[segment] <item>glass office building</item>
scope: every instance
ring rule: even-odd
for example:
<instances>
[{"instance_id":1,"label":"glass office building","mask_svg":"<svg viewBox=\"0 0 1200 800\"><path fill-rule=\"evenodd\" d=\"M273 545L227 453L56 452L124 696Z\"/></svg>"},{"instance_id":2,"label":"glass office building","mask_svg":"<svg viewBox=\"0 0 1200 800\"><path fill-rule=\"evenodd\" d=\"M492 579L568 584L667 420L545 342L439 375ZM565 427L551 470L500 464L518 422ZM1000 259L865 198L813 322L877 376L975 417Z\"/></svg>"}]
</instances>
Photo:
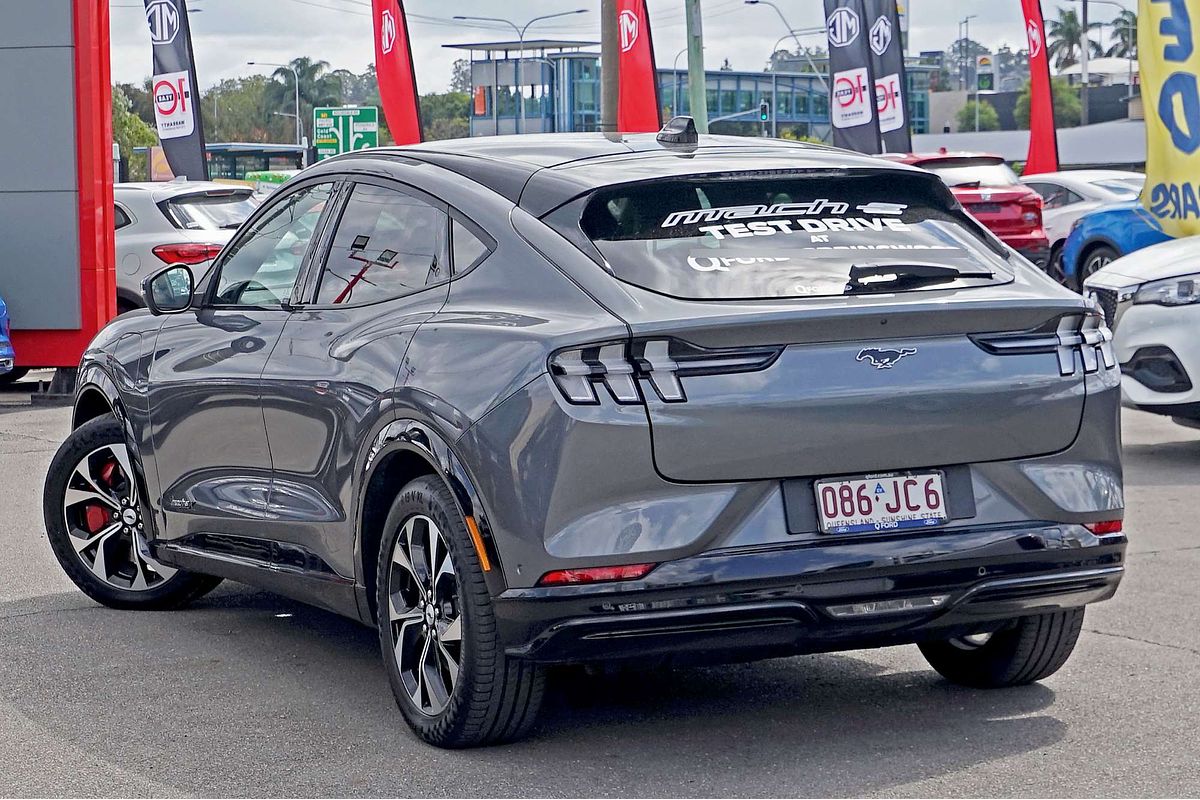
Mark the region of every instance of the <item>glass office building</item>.
<instances>
[{"instance_id":1,"label":"glass office building","mask_svg":"<svg viewBox=\"0 0 1200 800\"><path fill-rule=\"evenodd\" d=\"M448 46L470 51L472 88L470 126L471 136L544 132L598 131L600 116L600 65L594 42L555 40L533 40L524 42L501 41ZM828 141L830 135L829 96L825 76L810 72L779 72L720 70L706 72L706 90L710 126L713 132L759 134L764 127L759 119L760 102L770 102L774 119L765 126L768 133L808 136ZM659 98L664 117L690 114L687 70L658 69ZM929 66L913 64L908 68L909 106L914 133L928 132Z\"/></svg>"}]
</instances>

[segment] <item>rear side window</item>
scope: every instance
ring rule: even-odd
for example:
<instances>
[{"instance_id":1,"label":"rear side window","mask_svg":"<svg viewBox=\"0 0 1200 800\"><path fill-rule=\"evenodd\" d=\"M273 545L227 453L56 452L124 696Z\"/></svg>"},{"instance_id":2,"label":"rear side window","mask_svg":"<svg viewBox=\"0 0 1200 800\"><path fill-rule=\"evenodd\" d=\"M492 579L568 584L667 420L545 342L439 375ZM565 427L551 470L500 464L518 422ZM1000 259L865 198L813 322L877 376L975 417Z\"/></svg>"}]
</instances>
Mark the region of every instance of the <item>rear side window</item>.
<instances>
[{"instance_id":1,"label":"rear side window","mask_svg":"<svg viewBox=\"0 0 1200 800\"><path fill-rule=\"evenodd\" d=\"M452 242L454 269L456 274L467 271L479 261L489 250L488 246L465 225L456 219L452 223Z\"/></svg>"},{"instance_id":2,"label":"rear side window","mask_svg":"<svg viewBox=\"0 0 1200 800\"><path fill-rule=\"evenodd\" d=\"M372 303L409 294L449 278L447 238L448 214L414 196L397 190L366 184L356 184L338 225L318 290L317 303L337 305Z\"/></svg>"},{"instance_id":3,"label":"rear side window","mask_svg":"<svg viewBox=\"0 0 1200 800\"><path fill-rule=\"evenodd\" d=\"M119 230L133 223L126 211L121 206L117 205L114 208L114 230Z\"/></svg>"},{"instance_id":4,"label":"rear side window","mask_svg":"<svg viewBox=\"0 0 1200 800\"><path fill-rule=\"evenodd\" d=\"M260 204L249 190L231 192L207 193L181 196L169 199L163 205L164 212L176 227L191 230L210 230L237 229L243 224Z\"/></svg>"},{"instance_id":5,"label":"rear side window","mask_svg":"<svg viewBox=\"0 0 1200 800\"><path fill-rule=\"evenodd\" d=\"M759 179L736 176L730 179L669 181L600 190L586 205L578 225L601 254L605 267L621 280L671 296L709 300L836 296L857 293L890 274L897 290L950 285L978 285L1011 279L1004 261L962 215L945 206L944 189L928 178L871 174L851 177L794 177ZM551 218L546 221L561 226L566 220ZM903 266L907 269L888 272L889 265Z\"/></svg>"}]
</instances>

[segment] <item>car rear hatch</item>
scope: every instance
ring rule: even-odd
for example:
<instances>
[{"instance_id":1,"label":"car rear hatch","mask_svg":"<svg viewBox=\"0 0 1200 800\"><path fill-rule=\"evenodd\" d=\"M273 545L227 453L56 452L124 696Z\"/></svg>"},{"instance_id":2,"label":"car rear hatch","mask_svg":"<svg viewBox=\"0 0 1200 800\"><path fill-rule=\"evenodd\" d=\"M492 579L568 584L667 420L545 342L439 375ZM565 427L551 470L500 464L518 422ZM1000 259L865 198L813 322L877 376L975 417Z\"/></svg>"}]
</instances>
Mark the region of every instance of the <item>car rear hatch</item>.
<instances>
[{"instance_id":1,"label":"car rear hatch","mask_svg":"<svg viewBox=\"0 0 1200 800\"><path fill-rule=\"evenodd\" d=\"M975 156L949 155L943 158L923 158L917 165L938 174L952 190L965 209L998 236L1026 236L1037 232L1042 226L1042 201L1037 193L1020 183L1016 175L999 156L979 155Z\"/></svg>"},{"instance_id":2,"label":"car rear hatch","mask_svg":"<svg viewBox=\"0 0 1200 800\"><path fill-rule=\"evenodd\" d=\"M873 472L1033 456L1064 449L1075 439L1083 412L1085 379L1080 329L1097 325L1079 298L1019 270L959 211L942 184L913 172L875 176L672 181L599 191L581 209L565 207L546 220L579 243L593 242L597 259L625 284L624 300L606 299L631 327L631 342L564 351L552 358L551 369L567 395L580 402L645 402L657 468L667 478L682 481L725 481ZM573 215L578 231L564 230Z\"/></svg>"}]
</instances>

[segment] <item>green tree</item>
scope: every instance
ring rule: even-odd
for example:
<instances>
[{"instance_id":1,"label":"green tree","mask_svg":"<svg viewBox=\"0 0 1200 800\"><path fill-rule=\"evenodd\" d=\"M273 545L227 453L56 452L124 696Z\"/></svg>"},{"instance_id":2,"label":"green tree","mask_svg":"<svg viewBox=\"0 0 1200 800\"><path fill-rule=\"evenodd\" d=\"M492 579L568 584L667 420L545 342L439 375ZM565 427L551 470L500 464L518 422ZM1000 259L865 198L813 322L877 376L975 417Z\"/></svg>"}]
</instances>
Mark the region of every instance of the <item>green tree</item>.
<instances>
[{"instance_id":1,"label":"green tree","mask_svg":"<svg viewBox=\"0 0 1200 800\"><path fill-rule=\"evenodd\" d=\"M1138 16L1135 11L1128 9L1123 9L1117 16L1111 24L1113 31L1114 43L1105 51L1105 55L1111 57L1128 58L1137 56L1137 34Z\"/></svg>"},{"instance_id":2,"label":"green tree","mask_svg":"<svg viewBox=\"0 0 1200 800\"><path fill-rule=\"evenodd\" d=\"M1000 129L1000 121L996 109L988 101L978 101L979 107L979 131L995 131ZM977 101L971 99L960 110L957 115L958 131L975 131L976 105Z\"/></svg>"},{"instance_id":3,"label":"green tree","mask_svg":"<svg viewBox=\"0 0 1200 800\"><path fill-rule=\"evenodd\" d=\"M991 54L991 50L977 41L970 39L958 39L946 50L943 62L947 71L951 86L946 88L973 88L976 84L976 72L977 56Z\"/></svg>"},{"instance_id":4,"label":"green tree","mask_svg":"<svg viewBox=\"0 0 1200 800\"><path fill-rule=\"evenodd\" d=\"M426 94L421 97L422 132L427 140L437 140L455 138L464 138L469 136L469 120L468 115L471 96L465 92L452 92Z\"/></svg>"},{"instance_id":5,"label":"green tree","mask_svg":"<svg viewBox=\"0 0 1200 800\"><path fill-rule=\"evenodd\" d=\"M130 167L130 180L145 180L147 171L146 159L135 157L134 147L148 147L158 144L158 138L154 129L132 111L132 104L129 98L120 87L114 86L112 90L112 115L113 141L119 145L122 158L126 159Z\"/></svg>"},{"instance_id":6,"label":"green tree","mask_svg":"<svg viewBox=\"0 0 1200 800\"><path fill-rule=\"evenodd\" d=\"M329 72L329 63L324 61L315 61L307 57L297 57L290 62L291 69L283 67L278 68L272 73L271 80L267 85L266 100L269 110L273 113L292 114L295 103L295 83L298 76L300 100L300 115L303 131L309 129L314 107L342 104L343 88L341 80ZM296 71L295 77L292 69Z\"/></svg>"},{"instance_id":7,"label":"green tree","mask_svg":"<svg viewBox=\"0 0 1200 800\"><path fill-rule=\"evenodd\" d=\"M1061 128L1079 126L1081 118L1081 104L1077 91L1063 78L1052 78L1051 83L1056 127ZM1016 101L1014 109L1014 117L1020 129L1029 129L1031 97L1031 83L1027 80L1023 89Z\"/></svg>"},{"instance_id":8,"label":"green tree","mask_svg":"<svg viewBox=\"0 0 1200 800\"><path fill-rule=\"evenodd\" d=\"M450 87L450 92L469 93L472 91L471 63L468 59L458 59L453 63Z\"/></svg>"},{"instance_id":9,"label":"green tree","mask_svg":"<svg viewBox=\"0 0 1200 800\"><path fill-rule=\"evenodd\" d=\"M151 79L147 78L140 86L132 83L118 83L116 88L121 90L130 102L131 111L152 127L156 124L153 102L151 95Z\"/></svg>"},{"instance_id":10,"label":"green tree","mask_svg":"<svg viewBox=\"0 0 1200 800\"><path fill-rule=\"evenodd\" d=\"M210 88L201 97L201 107L203 112L206 139L211 142L291 142L294 138L294 124L291 119L277 116L271 113L274 107L268 102L267 95L271 80L264 75L253 75L243 78L227 79Z\"/></svg>"},{"instance_id":11,"label":"green tree","mask_svg":"<svg viewBox=\"0 0 1200 800\"><path fill-rule=\"evenodd\" d=\"M1058 8L1058 19L1049 21L1047 29L1048 54L1054 61L1055 67L1060 70L1078 63L1081 51L1080 44L1083 34L1082 24L1075 9ZM1100 22L1090 22L1088 26L1089 31L1087 45L1090 56L1100 56L1103 51L1100 43L1091 38L1090 32L1101 27Z\"/></svg>"}]
</instances>

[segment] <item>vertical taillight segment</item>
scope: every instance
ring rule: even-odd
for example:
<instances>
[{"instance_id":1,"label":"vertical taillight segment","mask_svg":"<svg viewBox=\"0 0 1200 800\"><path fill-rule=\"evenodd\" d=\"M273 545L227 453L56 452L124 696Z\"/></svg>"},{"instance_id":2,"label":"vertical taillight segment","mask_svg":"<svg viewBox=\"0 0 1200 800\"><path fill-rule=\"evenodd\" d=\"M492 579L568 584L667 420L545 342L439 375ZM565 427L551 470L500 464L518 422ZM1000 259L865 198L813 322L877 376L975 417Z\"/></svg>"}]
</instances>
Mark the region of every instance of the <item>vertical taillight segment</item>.
<instances>
[{"instance_id":1,"label":"vertical taillight segment","mask_svg":"<svg viewBox=\"0 0 1200 800\"><path fill-rule=\"evenodd\" d=\"M643 402L642 392L652 390L661 401L671 403L687 401L682 377L757 371L769 367L783 350L782 346L761 346L727 349L706 349L676 339L645 339L627 343L602 344L558 351L549 360L549 370L560 390L570 403L584 405L601 403L601 395L597 387L602 386L615 401L621 404L635 404Z\"/></svg>"}]
</instances>

